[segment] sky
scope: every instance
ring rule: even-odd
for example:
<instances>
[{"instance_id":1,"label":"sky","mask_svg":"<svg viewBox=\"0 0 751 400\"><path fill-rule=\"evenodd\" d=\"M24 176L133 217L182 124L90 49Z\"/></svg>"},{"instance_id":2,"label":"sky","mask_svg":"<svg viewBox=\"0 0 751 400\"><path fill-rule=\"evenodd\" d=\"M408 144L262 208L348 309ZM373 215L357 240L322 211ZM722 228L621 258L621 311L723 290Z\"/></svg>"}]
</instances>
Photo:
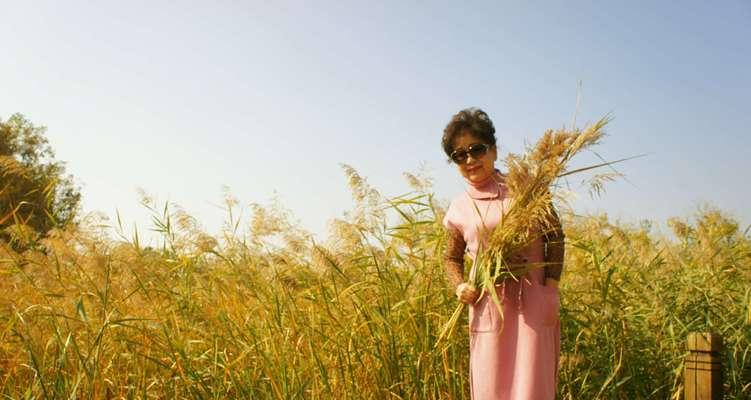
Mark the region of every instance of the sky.
<instances>
[{"instance_id":1,"label":"sky","mask_svg":"<svg viewBox=\"0 0 751 400\"><path fill-rule=\"evenodd\" d=\"M291 211L305 228L322 237L329 221L354 205L340 163L351 165L386 197L409 191L402 173L424 170L434 179L435 196L446 201L462 191L464 182L439 145L443 128L456 111L471 106L483 108L494 121L501 155L520 151L549 128L581 126L611 114L606 138L596 151L607 160L648 154L617 166L626 178L608 185L603 196L592 200L576 180L572 187L580 193L573 205L577 213L606 212L611 218L633 223L646 219L661 223L673 216L688 218L706 203L737 217L743 228L751 223L748 152L751 147L751 2L744 0L667 2L633 1L430 2L424 1L346 2L165 1L89 2L73 1L2 1L3 22L0 26L0 119L18 112L47 129L47 138L82 190L84 212L98 211L113 217L118 211L127 227L149 228L148 213L140 204L139 188L162 202L175 202L196 217L208 232L217 232L226 217L221 207L225 186L244 205L277 200ZM581 166L596 159L586 154Z\"/></svg>"}]
</instances>

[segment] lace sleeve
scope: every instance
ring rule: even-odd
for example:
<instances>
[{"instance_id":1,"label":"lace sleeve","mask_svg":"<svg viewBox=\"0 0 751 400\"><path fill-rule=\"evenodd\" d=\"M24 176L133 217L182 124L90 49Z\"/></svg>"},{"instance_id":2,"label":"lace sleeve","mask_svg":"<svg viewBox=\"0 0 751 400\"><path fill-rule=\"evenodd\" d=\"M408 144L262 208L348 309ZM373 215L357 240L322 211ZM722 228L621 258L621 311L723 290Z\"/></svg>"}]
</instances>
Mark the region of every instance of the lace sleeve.
<instances>
[{"instance_id":1,"label":"lace sleeve","mask_svg":"<svg viewBox=\"0 0 751 400\"><path fill-rule=\"evenodd\" d=\"M544 269L546 278L551 278L556 280L560 280L563 268L563 264L565 252L564 241L565 238L559 218L554 209L552 212L550 227L543 237L545 245L545 262L547 263Z\"/></svg>"},{"instance_id":2,"label":"lace sleeve","mask_svg":"<svg viewBox=\"0 0 751 400\"><path fill-rule=\"evenodd\" d=\"M464 255L466 248L466 244L461 233L450 228L448 231L446 248L444 256L444 266L448 280L454 289L455 288L464 281Z\"/></svg>"}]
</instances>

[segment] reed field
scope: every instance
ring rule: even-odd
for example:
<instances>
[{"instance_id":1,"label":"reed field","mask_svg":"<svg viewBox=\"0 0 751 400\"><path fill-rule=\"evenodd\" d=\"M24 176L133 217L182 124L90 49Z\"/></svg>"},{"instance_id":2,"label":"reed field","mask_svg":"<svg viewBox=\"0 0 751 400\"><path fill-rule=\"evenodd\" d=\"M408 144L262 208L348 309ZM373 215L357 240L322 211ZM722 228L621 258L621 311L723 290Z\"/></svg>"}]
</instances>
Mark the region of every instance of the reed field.
<instances>
[{"instance_id":1,"label":"reed field","mask_svg":"<svg viewBox=\"0 0 751 400\"><path fill-rule=\"evenodd\" d=\"M0 242L0 391L5 399L218 398L269 399L469 399L467 315L462 315L458 331L445 345L435 346L440 330L458 304L444 277L442 260L446 232L440 222L447 204L433 196L429 179L407 174L411 192L395 198L384 198L350 167L344 168L356 202L350 213L332 222L328 239L317 243L280 204L241 206L230 196L226 196L226 220L222 233L212 236L202 231L200 223L176 206L160 204L144 197L162 242L157 246L145 246L136 231L125 230L118 221L90 220L41 238L21 226L10 226L12 243ZM562 212L566 241L566 260L561 285L562 356L558 384L561 399L679 399L687 333L714 331L726 340L723 354L725 397L731 399L751 399L751 240L749 230L719 210L706 208L668 223L673 233L661 236L647 223L616 223L603 215L583 216Z\"/></svg>"}]
</instances>

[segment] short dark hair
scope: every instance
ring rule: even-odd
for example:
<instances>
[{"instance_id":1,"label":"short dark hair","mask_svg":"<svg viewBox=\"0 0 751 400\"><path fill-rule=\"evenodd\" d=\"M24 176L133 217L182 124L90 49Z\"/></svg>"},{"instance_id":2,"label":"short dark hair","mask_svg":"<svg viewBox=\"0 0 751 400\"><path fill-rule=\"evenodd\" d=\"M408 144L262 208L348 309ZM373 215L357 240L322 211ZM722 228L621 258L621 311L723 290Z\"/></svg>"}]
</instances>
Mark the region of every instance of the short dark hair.
<instances>
[{"instance_id":1,"label":"short dark hair","mask_svg":"<svg viewBox=\"0 0 751 400\"><path fill-rule=\"evenodd\" d=\"M442 141L442 148L448 157L454 150L452 147L455 138L465 131L468 132L487 145L496 146L495 129L493 123L486 113L480 109L472 107L460 111L454 115L444 130Z\"/></svg>"}]
</instances>

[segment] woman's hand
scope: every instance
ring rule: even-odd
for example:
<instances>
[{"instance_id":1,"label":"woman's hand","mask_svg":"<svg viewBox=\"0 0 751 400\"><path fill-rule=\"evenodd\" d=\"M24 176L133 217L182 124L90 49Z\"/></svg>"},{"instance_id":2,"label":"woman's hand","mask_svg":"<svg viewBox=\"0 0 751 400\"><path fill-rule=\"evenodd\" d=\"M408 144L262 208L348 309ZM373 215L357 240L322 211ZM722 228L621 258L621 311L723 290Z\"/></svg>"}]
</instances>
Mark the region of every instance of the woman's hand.
<instances>
[{"instance_id":1,"label":"woman's hand","mask_svg":"<svg viewBox=\"0 0 751 400\"><path fill-rule=\"evenodd\" d=\"M551 278L545 278L545 280L544 285L548 287L557 288L558 288L559 284L559 281L555 279Z\"/></svg>"},{"instance_id":2,"label":"woman's hand","mask_svg":"<svg viewBox=\"0 0 751 400\"><path fill-rule=\"evenodd\" d=\"M468 304L472 304L476 302L479 296L479 291L471 285L467 283L460 283L457 287L455 292L458 299L461 303Z\"/></svg>"}]
</instances>

